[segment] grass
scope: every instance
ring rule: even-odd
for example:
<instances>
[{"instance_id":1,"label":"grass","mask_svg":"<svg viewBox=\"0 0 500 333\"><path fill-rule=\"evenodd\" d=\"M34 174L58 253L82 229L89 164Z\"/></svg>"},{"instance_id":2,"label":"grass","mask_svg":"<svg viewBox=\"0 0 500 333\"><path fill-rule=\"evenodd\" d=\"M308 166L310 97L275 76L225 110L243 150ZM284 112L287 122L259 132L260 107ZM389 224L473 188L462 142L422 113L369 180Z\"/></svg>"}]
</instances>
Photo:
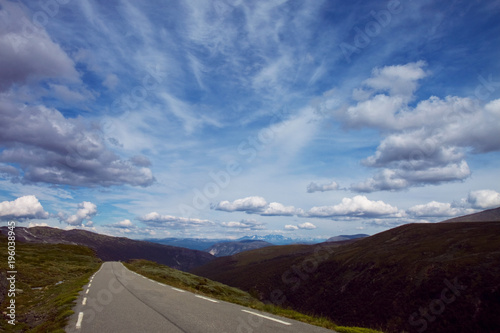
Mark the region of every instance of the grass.
<instances>
[{"instance_id":1,"label":"grass","mask_svg":"<svg viewBox=\"0 0 500 333\"><path fill-rule=\"evenodd\" d=\"M369 329L354 327L346 327L338 326L327 318L307 315L290 309L286 309L270 304L264 304L248 293L236 288L192 274L184 272L146 260L131 260L124 264L129 269L153 280L178 288L209 297L241 305L280 316L300 321L344 333L380 333L380 331Z\"/></svg>"},{"instance_id":2,"label":"grass","mask_svg":"<svg viewBox=\"0 0 500 333\"><path fill-rule=\"evenodd\" d=\"M89 277L97 270L101 262L95 255L93 251L83 246L56 244L33 244L17 242L16 247L16 326L11 325L7 322L8 318L2 315L0 319L0 331L11 332L28 332L32 333L45 332L63 332L69 316L73 314L72 310L79 292L88 281ZM7 262L6 258L0 262L0 278L5 281L7 268ZM7 252L7 240L5 236L0 236L0 250ZM6 295L2 295L5 297L0 307L0 311L5 312L10 298Z\"/></svg>"}]
</instances>

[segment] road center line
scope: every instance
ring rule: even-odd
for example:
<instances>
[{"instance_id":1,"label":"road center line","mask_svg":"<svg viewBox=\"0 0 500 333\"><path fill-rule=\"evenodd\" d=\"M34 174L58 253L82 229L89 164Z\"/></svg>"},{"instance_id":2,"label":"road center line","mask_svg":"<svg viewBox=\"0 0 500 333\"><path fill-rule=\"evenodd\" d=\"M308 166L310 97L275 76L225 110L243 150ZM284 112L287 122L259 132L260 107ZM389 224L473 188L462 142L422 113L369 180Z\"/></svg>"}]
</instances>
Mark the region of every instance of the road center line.
<instances>
[{"instance_id":1,"label":"road center line","mask_svg":"<svg viewBox=\"0 0 500 333\"><path fill-rule=\"evenodd\" d=\"M76 325L76 329L80 329L81 327L81 325L83 318L84 313L82 312L80 312L78 316L78 319Z\"/></svg>"},{"instance_id":2,"label":"road center line","mask_svg":"<svg viewBox=\"0 0 500 333\"><path fill-rule=\"evenodd\" d=\"M270 320L286 325L291 325L293 324L280 320L267 316L261 314L246 310L241 310L244 312L258 316L266 319Z\"/></svg>"},{"instance_id":3,"label":"road center line","mask_svg":"<svg viewBox=\"0 0 500 333\"><path fill-rule=\"evenodd\" d=\"M87 289L86 292L87 295L89 293L89 289Z\"/></svg>"},{"instance_id":4,"label":"road center line","mask_svg":"<svg viewBox=\"0 0 500 333\"><path fill-rule=\"evenodd\" d=\"M199 295L194 295L197 297L214 303L218 303L220 302L215 300Z\"/></svg>"},{"instance_id":5,"label":"road center line","mask_svg":"<svg viewBox=\"0 0 500 333\"><path fill-rule=\"evenodd\" d=\"M82 302L82 305L86 305L87 298L85 297Z\"/></svg>"}]
</instances>

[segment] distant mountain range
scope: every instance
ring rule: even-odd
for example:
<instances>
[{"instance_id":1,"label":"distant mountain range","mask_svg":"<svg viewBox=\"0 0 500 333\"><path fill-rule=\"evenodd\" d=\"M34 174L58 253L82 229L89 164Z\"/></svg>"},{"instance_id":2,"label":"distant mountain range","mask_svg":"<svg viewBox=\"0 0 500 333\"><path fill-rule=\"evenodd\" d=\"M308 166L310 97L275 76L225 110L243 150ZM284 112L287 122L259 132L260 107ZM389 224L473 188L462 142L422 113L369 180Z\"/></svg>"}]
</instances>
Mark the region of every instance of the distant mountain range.
<instances>
[{"instance_id":1,"label":"distant mountain range","mask_svg":"<svg viewBox=\"0 0 500 333\"><path fill-rule=\"evenodd\" d=\"M212 246L205 251L217 257L233 255L239 253L246 251L257 249L270 246L274 246L275 245L265 241L257 240L240 240L242 241L224 242L217 243Z\"/></svg>"},{"instance_id":2,"label":"distant mountain range","mask_svg":"<svg viewBox=\"0 0 500 333\"><path fill-rule=\"evenodd\" d=\"M147 259L181 270L185 271L204 264L216 258L209 253L180 247L176 247L144 241L134 240L122 237L115 237L103 235L79 229L68 230L46 227L36 227L30 228L16 227L16 240L21 242L38 243L67 244L74 244L86 246L94 250L99 258L104 261L114 261L118 260L125 261L131 259ZM0 227L1 232L5 235L8 233L7 227Z\"/></svg>"},{"instance_id":3,"label":"distant mountain range","mask_svg":"<svg viewBox=\"0 0 500 333\"><path fill-rule=\"evenodd\" d=\"M322 239L312 238L292 238L277 234L271 234L269 235L261 236L257 235L249 236L245 236L238 239L239 241L250 240L259 240L268 242L275 245L301 244L314 244L326 241L326 238Z\"/></svg>"},{"instance_id":4,"label":"distant mountain range","mask_svg":"<svg viewBox=\"0 0 500 333\"><path fill-rule=\"evenodd\" d=\"M270 235L261 236L259 235L245 236L235 240L221 239L187 238L176 238L148 239L146 241L167 245L187 248L204 251L214 255L218 257L231 255L246 251L268 246L294 244L314 244L326 241L328 239L306 238L292 238L277 234L272 234ZM338 237L342 237L342 240L347 239L352 239L368 235L353 235L351 236L343 235ZM337 240L330 240L333 241L339 241Z\"/></svg>"},{"instance_id":5,"label":"distant mountain range","mask_svg":"<svg viewBox=\"0 0 500 333\"><path fill-rule=\"evenodd\" d=\"M216 259L203 266L195 268L190 272L248 291L262 300L300 311L328 317L340 325L371 327L386 332L500 332L500 231L500 208L460 218L460 222L407 224L369 237L311 245L293 245L266 247Z\"/></svg>"}]
</instances>

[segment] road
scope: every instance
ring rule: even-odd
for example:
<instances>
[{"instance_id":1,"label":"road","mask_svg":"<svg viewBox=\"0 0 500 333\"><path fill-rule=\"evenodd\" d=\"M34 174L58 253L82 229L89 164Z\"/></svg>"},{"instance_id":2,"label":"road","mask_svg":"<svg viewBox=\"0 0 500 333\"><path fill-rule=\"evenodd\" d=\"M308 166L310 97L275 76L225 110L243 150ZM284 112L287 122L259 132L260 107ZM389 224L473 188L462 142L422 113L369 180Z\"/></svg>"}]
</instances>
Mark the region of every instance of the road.
<instances>
[{"instance_id":1,"label":"road","mask_svg":"<svg viewBox=\"0 0 500 333\"><path fill-rule=\"evenodd\" d=\"M282 333L329 333L333 331L265 313L230 303L204 297L150 280L129 270L121 262L105 262L93 276L81 293L74 308L75 314L70 317L66 332L76 333L133 332L206 333Z\"/></svg>"}]
</instances>

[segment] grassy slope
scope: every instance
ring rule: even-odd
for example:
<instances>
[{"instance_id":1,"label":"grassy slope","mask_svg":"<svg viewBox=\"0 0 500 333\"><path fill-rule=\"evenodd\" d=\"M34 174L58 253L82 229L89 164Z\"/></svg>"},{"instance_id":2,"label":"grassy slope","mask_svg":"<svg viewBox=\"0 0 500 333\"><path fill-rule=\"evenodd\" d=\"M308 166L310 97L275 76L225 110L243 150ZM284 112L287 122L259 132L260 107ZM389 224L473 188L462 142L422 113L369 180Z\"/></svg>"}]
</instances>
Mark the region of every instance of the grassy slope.
<instances>
[{"instance_id":1,"label":"grassy slope","mask_svg":"<svg viewBox=\"0 0 500 333\"><path fill-rule=\"evenodd\" d=\"M417 224L406 225L345 245L325 244L313 246L279 247L251 251L216 260L192 272L246 290L264 300L276 302L299 311L312 313L334 319L341 324L381 328L388 331L398 332L402 330L415 331L422 326L409 324L409 316L421 307L426 309L433 300L438 299L446 285L443 281L456 279L467 288L433 321L427 323L430 330L443 332L484 331L499 329L500 321L495 313L500 313L500 222Z\"/></svg>"},{"instance_id":2,"label":"grassy slope","mask_svg":"<svg viewBox=\"0 0 500 333\"><path fill-rule=\"evenodd\" d=\"M336 330L343 333L376 333L379 331L355 327L341 327L336 325L326 318L309 316L289 309L285 309L269 304L266 305L242 290L232 287L201 277L174 269L157 263L145 260L132 260L124 264L127 268L149 278L169 285L213 298L238 304L289 318L306 322L315 325Z\"/></svg>"},{"instance_id":3,"label":"grassy slope","mask_svg":"<svg viewBox=\"0 0 500 333\"><path fill-rule=\"evenodd\" d=\"M66 324L68 316L72 314L72 309L78 293L87 282L89 277L100 267L100 260L96 258L94 252L86 247L73 245L31 244L16 242L16 290L16 326L7 323L3 315L0 319L0 331L25 332L64 332L63 328ZM4 255L0 264L0 278L5 282L7 267L7 261ZM5 236L0 235L0 250L5 253L7 249L7 241ZM0 307L2 312L6 311L7 302L11 299L4 295L4 300Z\"/></svg>"}]
</instances>

